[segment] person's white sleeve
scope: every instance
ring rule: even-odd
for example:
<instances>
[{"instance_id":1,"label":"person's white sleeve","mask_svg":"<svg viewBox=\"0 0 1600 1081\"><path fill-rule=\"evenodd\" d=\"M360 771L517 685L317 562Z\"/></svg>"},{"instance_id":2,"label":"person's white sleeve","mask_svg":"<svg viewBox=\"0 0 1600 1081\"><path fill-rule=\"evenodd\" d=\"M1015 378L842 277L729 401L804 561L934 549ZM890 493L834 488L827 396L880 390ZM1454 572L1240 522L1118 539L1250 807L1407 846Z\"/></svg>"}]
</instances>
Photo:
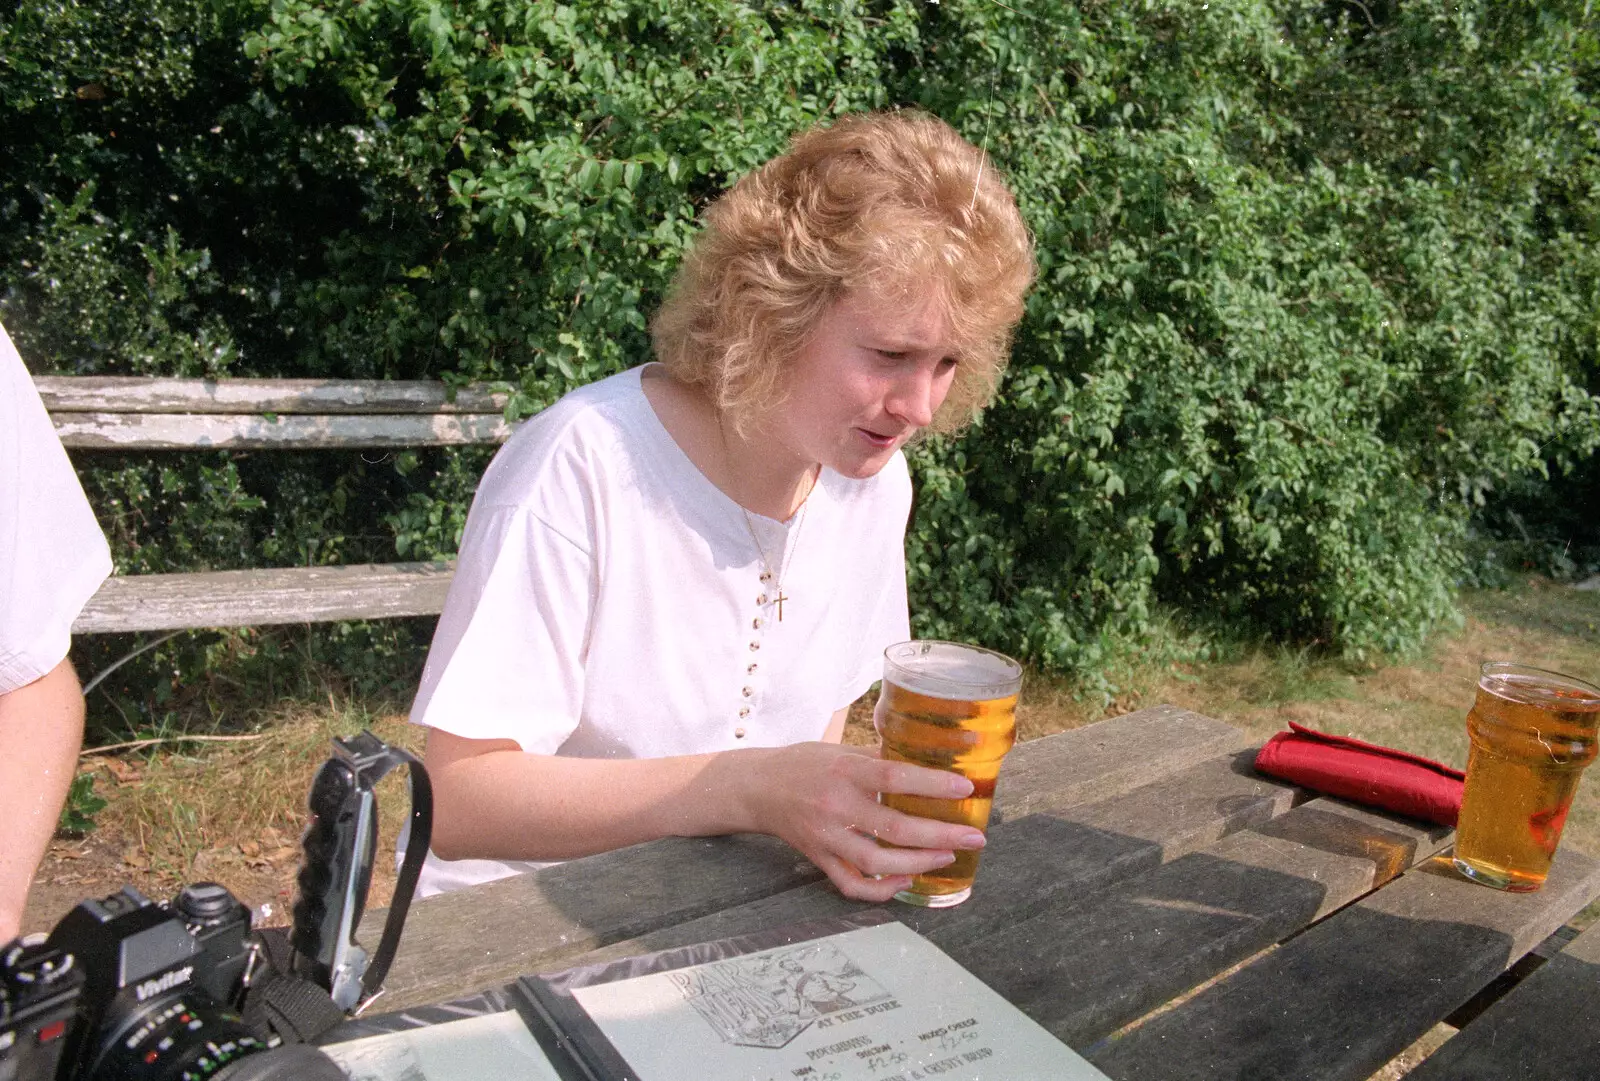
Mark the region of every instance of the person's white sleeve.
<instances>
[{"instance_id":1,"label":"person's white sleeve","mask_svg":"<svg viewBox=\"0 0 1600 1081\"><path fill-rule=\"evenodd\" d=\"M904 558L902 552L884 572L883 588L863 623L860 648L855 652L860 664L844 686L836 708L844 708L857 700L882 678L884 651L890 646L910 639Z\"/></svg>"},{"instance_id":2,"label":"person's white sleeve","mask_svg":"<svg viewBox=\"0 0 1600 1081\"><path fill-rule=\"evenodd\" d=\"M31 683L52 671L69 653L71 624L113 568L108 546L29 374L6 333L0 327L0 694Z\"/></svg>"},{"instance_id":3,"label":"person's white sleeve","mask_svg":"<svg viewBox=\"0 0 1600 1081\"><path fill-rule=\"evenodd\" d=\"M595 594L593 560L580 541L563 536L524 508L490 508L469 516L456 571L435 635L411 714L411 721L470 739L509 738L531 753L554 754L579 723L584 691L584 663Z\"/></svg>"},{"instance_id":4,"label":"person's white sleeve","mask_svg":"<svg viewBox=\"0 0 1600 1081\"><path fill-rule=\"evenodd\" d=\"M844 708L865 694L882 676L884 651L891 645L908 640L911 636L909 625L904 536L912 498L910 478L902 459L897 458L885 477L887 490L878 550L878 566L871 575L877 591L867 596L861 612L858 643L852 654L858 664L847 674L836 708Z\"/></svg>"}]
</instances>

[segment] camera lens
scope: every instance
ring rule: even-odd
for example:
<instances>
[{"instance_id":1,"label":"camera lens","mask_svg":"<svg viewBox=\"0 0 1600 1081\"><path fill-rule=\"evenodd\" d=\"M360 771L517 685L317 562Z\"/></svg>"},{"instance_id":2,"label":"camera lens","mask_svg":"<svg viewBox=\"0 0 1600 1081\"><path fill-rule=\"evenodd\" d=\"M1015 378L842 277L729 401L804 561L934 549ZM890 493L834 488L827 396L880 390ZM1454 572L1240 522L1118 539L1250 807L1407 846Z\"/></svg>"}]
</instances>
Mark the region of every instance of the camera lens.
<instances>
[{"instance_id":1,"label":"camera lens","mask_svg":"<svg viewBox=\"0 0 1600 1081\"><path fill-rule=\"evenodd\" d=\"M159 1006L141 1017L113 1042L88 1076L94 1081L114 1078L120 1081L337 1081L347 1081L344 1074L328 1055L309 1045L293 1044L270 1048L237 1018L208 1004L197 1004L194 995Z\"/></svg>"},{"instance_id":2,"label":"camera lens","mask_svg":"<svg viewBox=\"0 0 1600 1081\"><path fill-rule=\"evenodd\" d=\"M266 1042L232 1013L221 1009L199 987L190 986L179 992L152 998L125 1012L114 1008L106 1014L101 1031L107 1037L88 1075L91 1079L115 1078L133 1081L196 1081L217 1076L232 1063L268 1051Z\"/></svg>"}]
</instances>

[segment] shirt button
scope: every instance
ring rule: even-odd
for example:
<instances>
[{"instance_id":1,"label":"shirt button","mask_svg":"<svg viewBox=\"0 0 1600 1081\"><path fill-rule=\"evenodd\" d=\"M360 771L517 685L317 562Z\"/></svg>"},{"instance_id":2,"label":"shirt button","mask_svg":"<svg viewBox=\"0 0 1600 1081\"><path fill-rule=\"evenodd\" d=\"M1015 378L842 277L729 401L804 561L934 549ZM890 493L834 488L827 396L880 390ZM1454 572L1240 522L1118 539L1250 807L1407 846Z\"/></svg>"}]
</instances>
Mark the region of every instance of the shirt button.
<instances>
[{"instance_id":1,"label":"shirt button","mask_svg":"<svg viewBox=\"0 0 1600 1081\"><path fill-rule=\"evenodd\" d=\"M746 686L742 690L742 695L747 698L753 695L752 687Z\"/></svg>"},{"instance_id":2,"label":"shirt button","mask_svg":"<svg viewBox=\"0 0 1600 1081\"><path fill-rule=\"evenodd\" d=\"M738 712L740 717L743 718L748 717L751 712L751 708L748 706L742 706Z\"/></svg>"},{"instance_id":3,"label":"shirt button","mask_svg":"<svg viewBox=\"0 0 1600 1081\"><path fill-rule=\"evenodd\" d=\"M747 674L752 674L757 671L758 667L757 663L753 662L747 666Z\"/></svg>"},{"instance_id":4,"label":"shirt button","mask_svg":"<svg viewBox=\"0 0 1600 1081\"><path fill-rule=\"evenodd\" d=\"M767 604L768 598L766 594L762 592L756 599L757 606L763 606Z\"/></svg>"},{"instance_id":5,"label":"shirt button","mask_svg":"<svg viewBox=\"0 0 1600 1081\"><path fill-rule=\"evenodd\" d=\"M764 622L758 617L752 621L752 629L760 629Z\"/></svg>"},{"instance_id":6,"label":"shirt button","mask_svg":"<svg viewBox=\"0 0 1600 1081\"><path fill-rule=\"evenodd\" d=\"M747 731L742 727L734 729L734 735L736 739L744 739Z\"/></svg>"},{"instance_id":7,"label":"shirt button","mask_svg":"<svg viewBox=\"0 0 1600 1081\"><path fill-rule=\"evenodd\" d=\"M760 648L760 642L752 640L749 644L749 649L752 651L758 651Z\"/></svg>"}]
</instances>

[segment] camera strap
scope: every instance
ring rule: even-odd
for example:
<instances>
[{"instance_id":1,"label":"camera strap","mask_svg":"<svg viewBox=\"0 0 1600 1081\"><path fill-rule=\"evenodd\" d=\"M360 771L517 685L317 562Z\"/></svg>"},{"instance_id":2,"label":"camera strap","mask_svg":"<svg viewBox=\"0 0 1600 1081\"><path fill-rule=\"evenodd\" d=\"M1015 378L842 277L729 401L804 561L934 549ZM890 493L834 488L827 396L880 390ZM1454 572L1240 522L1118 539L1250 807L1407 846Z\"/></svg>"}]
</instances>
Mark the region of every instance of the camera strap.
<instances>
[{"instance_id":1,"label":"camera strap","mask_svg":"<svg viewBox=\"0 0 1600 1081\"><path fill-rule=\"evenodd\" d=\"M398 948L401 935L422 867L430 847L433 816L433 799L430 779L421 761L402 748L391 748L393 754L407 763L410 783L411 805L410 833L405 856L399 873L380 942L362 979L363 1000L368 1000L379 992Z\"/></svg>"},{"instance_id":2,"label":"camera strap","mask_svg":"<svg viewBox=\"0 0 1600 1081\"><path fill-rule=\"evenodd\" d=\"M259 1033L280 1038L286 1043L309 1043L345 1020L347 1016L333 1001L327 990L292 973L290 967L293 950L287 928L276 927L257 930L256 937L266 957L265 975L252 984L246 996L242 1013L244 1021Z\"/></svg>"}]
</instances>

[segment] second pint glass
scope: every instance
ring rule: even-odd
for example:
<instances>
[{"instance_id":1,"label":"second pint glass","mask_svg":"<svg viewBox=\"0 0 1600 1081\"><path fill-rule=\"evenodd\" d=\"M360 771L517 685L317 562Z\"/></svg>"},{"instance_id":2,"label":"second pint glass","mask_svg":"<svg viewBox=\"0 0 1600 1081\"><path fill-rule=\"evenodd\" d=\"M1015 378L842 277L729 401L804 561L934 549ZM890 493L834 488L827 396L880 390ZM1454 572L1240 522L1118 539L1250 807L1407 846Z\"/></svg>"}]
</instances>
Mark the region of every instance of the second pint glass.
<instances>
[{"instance_id":1,"label":"second pint glass","mask_svg":"<svg viewBox=\"0 0 1600 1081\"><path fill-rule=\"evenodd\" d=\"M973 793L968 799L950 800L886 793L879 798L886 805L911 815L986 829L1002 759L1015 742L1015 710L1021 682L1021 665L1007 656L980 648L943 641L914 641L890 646L885 652L884 680L873 718L885 759L958 772L973 782ZM954 864L915 877L911 888L896 895L899 900L927 907L948 907L969 898L979 856L978 851L957 851Z\"/></svg>"},{"instance_id":2,"label":"second pint glass","mask_svg":"<svg viewBox=\"0 0 1600 1081\"><path fill-rule=\"evenodd\" d=\"M1455 868L1476 881L1508 891L1535 891L1544 884L1583 770L1596 756L1600 734L1600 688L1569 676L1508 662L1489 662L1482 665L1476 700L1468 718L1470 751L1454 854Z\"/></svg>"}]
</instances>

